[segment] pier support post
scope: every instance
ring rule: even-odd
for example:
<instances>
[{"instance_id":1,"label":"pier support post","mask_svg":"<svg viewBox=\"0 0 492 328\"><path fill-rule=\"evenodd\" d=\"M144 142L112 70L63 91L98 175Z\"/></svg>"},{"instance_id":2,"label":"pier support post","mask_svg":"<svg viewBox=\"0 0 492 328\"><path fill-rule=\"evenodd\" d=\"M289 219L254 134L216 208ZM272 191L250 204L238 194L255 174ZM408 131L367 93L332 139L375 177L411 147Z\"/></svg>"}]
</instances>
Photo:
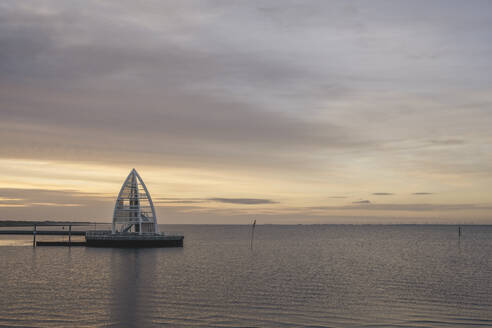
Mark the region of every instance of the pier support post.
<instances>
[{"instance_id":1,"label":"pier support post","mask_svg":"<svg viewBox=\"0 0 492 328\"><path fill-rule=\"evenodd\" d=\"M71 235L72 227L73 226L69 225L69 246L71 246Z\"/></svg>"},{"instance_id":2,"label":"pier support post","mask_svg":"<svg viewBox=\"0 0 492 328\"><path fill-rule=\"evenodd\" d=\"M33 247L36 247L36 225L34 225L33 228Z\"/></svg>"}]
</instances>

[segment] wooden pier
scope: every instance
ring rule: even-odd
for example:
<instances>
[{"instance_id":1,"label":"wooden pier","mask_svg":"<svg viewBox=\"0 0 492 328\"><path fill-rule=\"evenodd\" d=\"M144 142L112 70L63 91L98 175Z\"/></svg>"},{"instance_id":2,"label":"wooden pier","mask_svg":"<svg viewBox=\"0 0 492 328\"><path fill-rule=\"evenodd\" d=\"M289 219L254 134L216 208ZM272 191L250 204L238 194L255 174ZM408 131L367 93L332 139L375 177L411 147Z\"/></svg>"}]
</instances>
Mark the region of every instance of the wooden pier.
<instances>
[{"instance_id":1,"label":"wooden pier","mask_svg":"<svg viewBox=\"0 0 492 328\"><path fill-rule=\"evenodd\" d=\"M7 229L0 230L0 235L33 235L33 247L40 246L86 246L86 241L76 241L72 242L72 236L85 236L86 232L85 230L72 230L72 226L81 227L83 226L87 227L91 226L95 227L102 223L86 222L79 222L35 221L0 221L0 227L9 228ZM48 236L68 236L68 241L36 241L38 235ZM39 227L49 227L51 230L39 230ZM54 227L62 228L64 230L53 230ZM27 229L10 229L13 228L20 228L20 226Z\"/></svg>"},{"instance_id":2,"label":"wooden pier","mask_svg":"<svg viewBox=\"0 0 492 328\"><path fill-rule=\"evenodd\" d=\"M30 225L25 222L9 222L5 225L5 221L0 221L0 226L12 228L13 227L32 227L32 230L10 229L0 230L0 235L32 235L33 239L32 243L33 247L40 246L66 246L70 247L75 246L100 247L125 247L129 248L148 247L183 247L184 236L180 235L173 235L161 233L149 232L120 232L114 233L110 230L72 230L72 226L92 226L96 227L96 223L60 222L45 222L40 224L39 222L32 222ZM64 236L68 236L68 240L48 241L42 241L36 240L38 235ZM39 230L38 226L49 227L63 227L64 230ZM72 241L72 236L85 236L85 241Z\"/></svg>"}]
</instances>

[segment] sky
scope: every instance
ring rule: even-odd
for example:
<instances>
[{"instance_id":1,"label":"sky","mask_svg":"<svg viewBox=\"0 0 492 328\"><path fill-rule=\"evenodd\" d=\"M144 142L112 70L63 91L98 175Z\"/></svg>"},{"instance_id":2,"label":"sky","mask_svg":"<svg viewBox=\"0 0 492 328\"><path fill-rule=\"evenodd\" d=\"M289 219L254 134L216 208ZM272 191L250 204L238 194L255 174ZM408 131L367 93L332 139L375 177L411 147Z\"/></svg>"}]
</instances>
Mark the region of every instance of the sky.
<instances>
[{"instance_id":1,"label":"sky","mask_svg":"<svg viewBox=\"0 0 492 328\"><path fill-rule=\"evenodd\" d=\"M492 223L492 1L285 1L90 1L0 0L0 220L86 220L110 222L117 193L132 167L138 169L156 204L159 223L243 224L252 222L278 224L359 223Z\"/></svg>"}]
</instances>

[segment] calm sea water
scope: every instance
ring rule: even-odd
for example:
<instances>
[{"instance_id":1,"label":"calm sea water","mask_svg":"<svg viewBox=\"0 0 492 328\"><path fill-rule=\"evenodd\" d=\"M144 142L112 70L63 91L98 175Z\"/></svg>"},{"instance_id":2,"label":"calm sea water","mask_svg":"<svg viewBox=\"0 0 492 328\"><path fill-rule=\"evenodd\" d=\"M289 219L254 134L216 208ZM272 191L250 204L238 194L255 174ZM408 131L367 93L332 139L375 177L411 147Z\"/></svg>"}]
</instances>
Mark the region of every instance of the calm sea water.
<instances>
[{"instance_id":1,"label":"calm sea water","mask_svg":"<svg viewBox=\"0 0 492 328\"><path fill-rule=\"evenodd\" d=\"M254 250L249 249L250 226L162 226L162 230L182 232L185 236L185 248L153 249L107 249L76 247L30 247L29 237L1 236L0 251L0 326L43 327L277 327L492 327L492 226L464 226L461 241L456 226L411 225L407 226L362 225L260 226L256 227Z\"/></svg>"}]
</instances>

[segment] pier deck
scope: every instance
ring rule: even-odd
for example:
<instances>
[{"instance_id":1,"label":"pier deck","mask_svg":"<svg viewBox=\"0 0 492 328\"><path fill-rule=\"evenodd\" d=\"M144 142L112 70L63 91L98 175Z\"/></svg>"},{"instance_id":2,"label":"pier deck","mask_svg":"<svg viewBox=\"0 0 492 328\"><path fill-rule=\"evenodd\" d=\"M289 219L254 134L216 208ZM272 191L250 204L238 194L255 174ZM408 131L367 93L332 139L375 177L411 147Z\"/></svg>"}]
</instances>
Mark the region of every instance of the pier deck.
<instances>
[{"instance_id":1,"label":"pier deck","mask_svg":"<svg viewBox=\"0 0 492 328\"><path fill-rule=\"evenodd\" d=\"M81 246L86 246L86 242L85 241L79 242L59 241L37 241L36 244L36 246L64 246L68 247Z\"/></svg>"},{"instance_id":2,"label":"pier deck","mask_svg":"<svg viewBox=\"0 0 492 328\"><path fill-rule=\"evenodd\" d=\"M178 235L168 235L152 233L144 233L140 234L136 233L123 233L111 234L111 231L88 231L86 234L86 238L87 246L100 247L183 247L184 236Z\"/></svg>"}]
</instances>

